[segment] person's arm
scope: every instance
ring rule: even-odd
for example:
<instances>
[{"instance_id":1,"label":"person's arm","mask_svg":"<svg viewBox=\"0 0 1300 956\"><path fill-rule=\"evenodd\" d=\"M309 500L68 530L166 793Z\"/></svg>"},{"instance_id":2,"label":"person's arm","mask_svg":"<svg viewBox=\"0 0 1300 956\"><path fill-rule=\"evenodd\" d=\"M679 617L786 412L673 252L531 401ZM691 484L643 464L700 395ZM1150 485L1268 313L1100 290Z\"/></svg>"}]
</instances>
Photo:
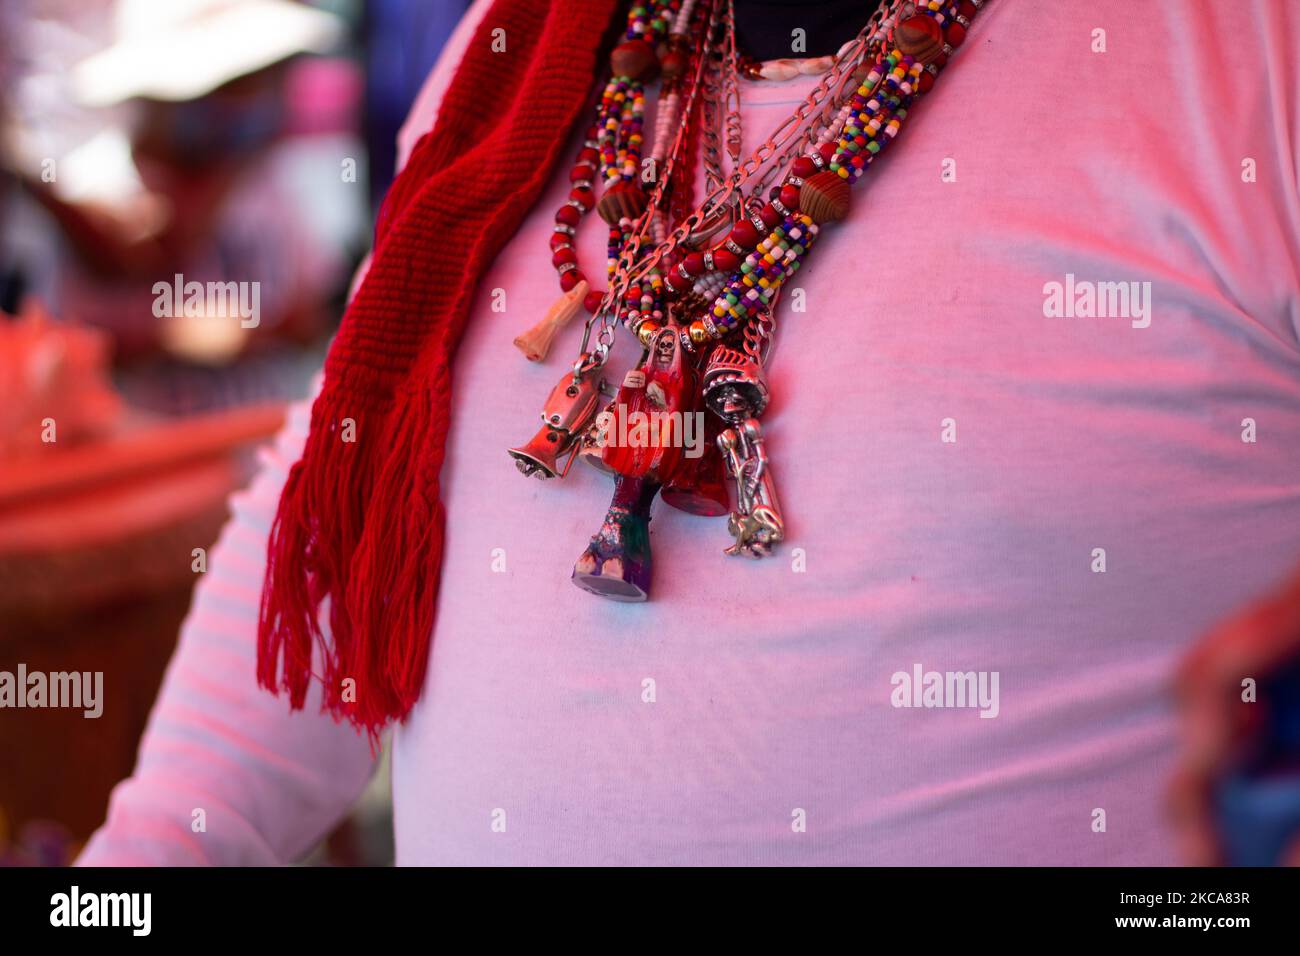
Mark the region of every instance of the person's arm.
<instances>
[{"instance_id":1,"label":"person's arm","mask_svg":"<svg viewBox=\"0 0 1300 956\"><path fill-rule=\"evenodd\" d=\"M294 406L274 445L262 453L263 467L249 489L232 497L232 515L208 561L142 742L135 771L113 793L106 823L94 834L77 863L84 865L272 864L294 861L310 849L352 805L372 772L372 758L366 737L320 713L316 694L303 711L290 714L288 702L257 687L255 673L257 620L268 533L288 468L300 454L309 424L309 402Z\"/></svg>"},{"instance_id":2,"label":"person's arm","mask_svg":"<svg viewBox=\"0 0 1300 956\"><path fill-rule=\"evenodd\" d=\"M1216 865L1224 862L1213 798L1215 785L1232 770L1262 730L1261 709L1269 704L1243 701L1243 678L1253 678L1258 684L1300 659L1300 568L1280 588L1219 624L1193 647L1178 672L1176 686L1181 715L1182 746L1179 767L1169 791L1171 812L1185 861L1192 865ZM1284 851L1283 858L1293 865L1300 865L1300 840Z\"/></svg>"},{"instance_id":3,"label":"person's arm","mask_svg":"<svg viewBox=\"0 0 1300 956\"><path fill-rule=\"evenodd\" d=\"M319 712L319 690L314 686L304 710L290 715L287 701L259 689L255 675L257 619L269 531L288 468L299 458L309 426L310 401L295 406L253 485L232 500L232 517L212 553L146 731L133 775L114 789L107 821L93 836L77 863L84 865L179 864L259 864L291 861L305 853L351 806L371 774L372 760L367 741L348 725L337 725ZM476 0L448 41L399 134L399 168L404 164L419 137L432 127L441 98L479 21L491 5L491 0ZM354 282L354 290L366 273L364 262ZM206 829L198 831L199 809Z\"/></svg>"}]
</instances>

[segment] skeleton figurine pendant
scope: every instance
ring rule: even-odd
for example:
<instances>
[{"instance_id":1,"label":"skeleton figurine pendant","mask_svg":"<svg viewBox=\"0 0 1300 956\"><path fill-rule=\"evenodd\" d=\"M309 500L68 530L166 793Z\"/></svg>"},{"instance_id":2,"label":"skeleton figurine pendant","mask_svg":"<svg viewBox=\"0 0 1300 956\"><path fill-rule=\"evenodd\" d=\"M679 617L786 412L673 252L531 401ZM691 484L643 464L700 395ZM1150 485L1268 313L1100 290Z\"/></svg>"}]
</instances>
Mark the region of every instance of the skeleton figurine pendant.
<instances>
[{"instance_id":1,"label":"skeleton figurine pendant","mask_svg":"<svg viewBox=\"0 0 1300 956\"><path fill-rule=\"evenodd\" d=\"M574 584L592 593L618 601L635 602L648 600L652 568L649 532L650 509L656 494L677 468L682 456L682 415L689 409L691 391L695 378L689 357L684 354L678 327L670 323L656 333L649 343L647 356L640 368L629 371L609 411L601 457L603 464L616 475L615 493L602 525L575 564L572 576Z\"/></svg>"},{"instance_id":2,"label":"skeleton figurine pendant","mask_svg":"<svg viewBox=\"0 0 1300 956\"><path fill-rule=\"evenodd\" d=\"M769 394L761 366L753 357L731 348L719 347L711 356L702 382L706 405L730 425L717 438L729 475L735 482L737 507L728 520L728 528L735 540L725 553L756 558L769 555L773 546L784 538L784 523L758 417L766 409Z\"/></svg>"},{"instance_id":3,"label":"skeleton figurine pendant","mask_svg":"<svg viewBox=\"0 0 1300 956\"><path fill-rule=\"evenodd\" d=\"M784 538L784 523L776 495L775 486L764 446L761 425L757 419L750 418L718 435L718 444L723 453L729 476L735 480L737 491L737 511L732 513L728 522L728 529L735 538L733 545L725 550L727 554L757 558L770 555L772 547Z\"/></svg>"}]
</instances>

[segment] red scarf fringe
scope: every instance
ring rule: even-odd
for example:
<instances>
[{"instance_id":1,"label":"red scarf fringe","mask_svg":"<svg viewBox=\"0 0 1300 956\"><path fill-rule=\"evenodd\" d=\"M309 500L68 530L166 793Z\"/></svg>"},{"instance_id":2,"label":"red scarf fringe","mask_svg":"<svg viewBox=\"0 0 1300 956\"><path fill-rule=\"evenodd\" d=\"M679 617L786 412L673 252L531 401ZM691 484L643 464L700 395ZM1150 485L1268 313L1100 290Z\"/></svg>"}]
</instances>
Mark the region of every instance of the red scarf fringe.
<instances>
[{"instance_id":1,"label":"red scarf fringe","mask_svg":"<svg viewBox=\"0 0 1300 956\"><path fill-rule=\"evenodd\" d=\"M585 106L616 0L497 0L478 28L443 100L434 130L423 137L386 197L378 222L371 267L346 313L325 364L324 385L312 408L310 433L301 458L289 472L270 536L258 636L258 681L264 688L287 691L292 709L303 708L313 674L322 682L324 709L365 729L374 741L385 723L406 718L423 686L436 607L444 529L440 479L450 418L451 365L475 290L484 272L535 202ZM493 50L496 29L504 30L505 53ZM323 605L328 603L328 628L321 628Z\"/></svg>"}]
</instances>

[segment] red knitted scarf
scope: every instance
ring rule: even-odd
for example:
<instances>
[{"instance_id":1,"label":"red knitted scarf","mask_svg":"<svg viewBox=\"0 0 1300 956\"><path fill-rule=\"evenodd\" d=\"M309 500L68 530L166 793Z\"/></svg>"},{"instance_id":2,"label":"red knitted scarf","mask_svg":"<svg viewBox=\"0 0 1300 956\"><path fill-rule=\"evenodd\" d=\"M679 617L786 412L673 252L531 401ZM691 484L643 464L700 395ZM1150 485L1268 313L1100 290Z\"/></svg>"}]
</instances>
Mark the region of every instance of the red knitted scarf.
<instances>
[{"instance_id":1,"label":"red knitted scarf","mask_svg":"<svg viewBox=\"0 0 1300 956\"><path fill-rule=\"evenodd\" d=\"M450 416L451 365L480 278L538 196L589 96L616 0L497 0L481 22L443 100L435 126L420 142L389 192L379 216L371 267L344 317L325 364L323 389L313 405L310 435L285 484L270 538L259 625L258 681L269 690L286 689L293 709L302 708L313 673L323 684L323 707L375 735L389 720L405 718L421 692L434 620L444 533L440 481ZM328 598L328 629L322 629L322 604Z\"/></svg>"}]
</instances>

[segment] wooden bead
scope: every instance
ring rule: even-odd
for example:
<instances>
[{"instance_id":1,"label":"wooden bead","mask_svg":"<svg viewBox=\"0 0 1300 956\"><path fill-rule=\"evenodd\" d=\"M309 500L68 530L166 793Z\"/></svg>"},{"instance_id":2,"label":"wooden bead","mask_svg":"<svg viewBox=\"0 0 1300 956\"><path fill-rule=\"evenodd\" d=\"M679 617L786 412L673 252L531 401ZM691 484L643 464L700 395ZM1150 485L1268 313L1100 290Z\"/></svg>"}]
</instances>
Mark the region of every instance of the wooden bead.
<instances>
[{"instance_id":1,"label":"wooden bead","mask_svg":"<svg viewBox=\"0 0 1300 956\"><path fill-rule=\"evenodd\" d=\"M617 46L611 53L611 69L615 76L622 76L648 83L657 76L660 68L660 63L653 47L646 40L629 40Z\"/></svg>"},{"instance_id":2,"label":"wooden bead","mask_svg":"<svg viewBox=\"0 0 1300 956\"><path fill-rule=\"evenodd\" d=\"M943 36L940 26L933 18L919 13L899 23L895 30L895 43L904 54L910 55L923 64L929 64L942 52Z\"/></svg>"},{"instance_id":3,"label":"wooden bead","mask_svg":"<svg viewBox=\"0 0 1300 956\"><path fill-rule=\"evenodd\" d=\"M669 82L678 78L684 74L690 65L691 42L688 36L681 34L670 34L666 41L666 49L661 60L661 71L663 79Z\"/></svg>"},{"instance_id":4,"label":"wooden bead","mask_svg":"<svg viewBox=\"0 0 1300 956\"><path fill-rule=\"evenodd\" d=\"M663 79L670 82L678 78L685 73L688 63L686 54L678 51L670 50L664 56L661 66Z\"/></svg>"},{"instance_id":5,"label":"wooden bead","mask_svg":"<svg viewBox=\"0 0 1300 956\"><path fill-rule=\"evenodd\" d=\"M637 219L648 205L648 197L644 191L633 182L624 180L605 190L596 208L598 213L605 222L611 225L617 225L622 218Z\"/></svg>"},{"instance_id":6,"label":"wooden bead","mask_svg":"<svg viewBox=\"0 0 1300 956\"><path fill-rule=\"evenodd\" d=\"M805 181L800 191L799 209L819 224L841 220L847 216L850 204L850 193L848 183L835 172L827 170L816 174Z\"/></svg>"}]
</instances>

